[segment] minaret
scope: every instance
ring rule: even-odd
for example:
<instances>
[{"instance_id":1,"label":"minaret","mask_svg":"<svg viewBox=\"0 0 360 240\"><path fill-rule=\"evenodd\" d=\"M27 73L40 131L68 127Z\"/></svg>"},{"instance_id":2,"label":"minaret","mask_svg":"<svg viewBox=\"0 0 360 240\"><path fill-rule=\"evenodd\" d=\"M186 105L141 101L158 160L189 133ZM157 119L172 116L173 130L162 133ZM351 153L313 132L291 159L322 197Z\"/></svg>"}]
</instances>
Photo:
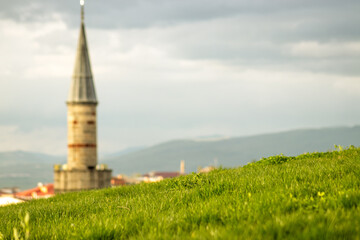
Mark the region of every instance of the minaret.
<instances>
[{"instance_id":1,"label":"minaret","mask_svg":"<svg viewBox=\"0 0 360 240\"><path fill-rule=\"evenodd\" d=\"M68 109L67 117L68 127L68 155L67 164L61 167L57 165L54 170L54 177L55 183L54 187L56 192L66 192L106 187L110 186L111 174L111 170L106 169L105 165L101 165L101 167L97 167L97 129L96 108L98 103L96 95L87 44L84 20L84 0L80 0L81 8L81 24L74 70L70 90L66 104Z\"/></svg>"},{"instance_id":2,"label":"minaret","mask_svg":"<svg viewBox=\"0 0 360 240\"><path fill-rule=\"evenodd\" d=\"M81 24L74 70L70 89L67 102L68 112L68 162L68 169L88 169L95 168L97 163L97 148L96 125L96 108L98 103L97 101L91 68L89 55L86 38L84 19L84 2L81 0Z\"/></svg>"}]
</instances>

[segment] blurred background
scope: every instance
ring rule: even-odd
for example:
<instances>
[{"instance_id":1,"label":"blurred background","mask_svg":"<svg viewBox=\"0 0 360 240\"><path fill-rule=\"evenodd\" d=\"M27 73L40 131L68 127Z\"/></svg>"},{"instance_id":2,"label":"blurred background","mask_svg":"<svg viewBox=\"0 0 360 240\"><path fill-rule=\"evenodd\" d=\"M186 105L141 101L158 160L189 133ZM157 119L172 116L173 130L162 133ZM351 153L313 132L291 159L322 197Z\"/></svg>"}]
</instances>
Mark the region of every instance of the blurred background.
<instances>
[{"instance_id":1,"label":"blurred background","mask_svg":"<svg viewBox=\"0 0 360 240\"><path fill-rule=\"evenodd\" d=\"M202 142L230 140L235 137L243 137L305 129L329 130L328 135L309 133L308 138L294 137L300 143L308 143L308 139L329 139L321 147L316 145L320 140L291 152L290 140L277 143L269 139L263 141L283 147L269 152L260 152L266 147L255 147L254 154L242 158L242 162L230 162L217 152L206 157L208 163L217 162L226 166L240 165L266 154L288 153L293 155L304 151L327 150L334 144L356 144L359 137L356 125L360 123L360 33L358 25L360 21L360 2L356 0L295 0L291 1L279 0L268 1L262 0L151 0L111 0L105 1L87 0L85 4L85 15L88 43L99 104L98 109L98 141L100 160L108 159L144 150L171 140ZM74 64L80 21L80 3L74 0L52 1L39 0L27 1L0 1L0 152L20 151L49 154L66 161L66 101ZM177 167L181 159L195 163L188 170L207 164L178 153L169 168ZM239 158L240 144L232 146L237 151L221 150L231 155L232 159ZM184 146L173 148L181 152L189 152ZM151 161L149 155L142 156L141 161ZM129 163L130 159L124 159L122 164ZM205 148L197 156L209 151ZM152 159L161 159L158 154Z\"/></svg>"}]
</instances>

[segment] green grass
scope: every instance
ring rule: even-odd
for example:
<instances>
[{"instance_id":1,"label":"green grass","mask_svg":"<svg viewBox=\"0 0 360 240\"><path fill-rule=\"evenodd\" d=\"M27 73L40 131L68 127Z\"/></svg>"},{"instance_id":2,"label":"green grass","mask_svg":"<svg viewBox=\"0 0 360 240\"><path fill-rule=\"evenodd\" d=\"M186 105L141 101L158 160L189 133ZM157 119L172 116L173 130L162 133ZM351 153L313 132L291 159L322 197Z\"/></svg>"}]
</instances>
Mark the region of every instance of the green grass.
<instances>
[{"instance_id":1,"label":"green grass","mask_svg":"<svg viewBox=\"0 0 360 240\"><path fill-rule=\"evenodd\" d=\"M128 187L124 187L59 195L51 199L34 201L0 208L0 231L5 239L14 238L13 229L16 228L20 236L24 236L24 216L27 211L30 216L28 227L31 239L208 239L360 239L360 148L349 147L349 149L323 153L304 154L297 157L273 156L237 169L220 169L207 174L194 174L153 184L144 184Z\"/></svg>"}]
</instances>

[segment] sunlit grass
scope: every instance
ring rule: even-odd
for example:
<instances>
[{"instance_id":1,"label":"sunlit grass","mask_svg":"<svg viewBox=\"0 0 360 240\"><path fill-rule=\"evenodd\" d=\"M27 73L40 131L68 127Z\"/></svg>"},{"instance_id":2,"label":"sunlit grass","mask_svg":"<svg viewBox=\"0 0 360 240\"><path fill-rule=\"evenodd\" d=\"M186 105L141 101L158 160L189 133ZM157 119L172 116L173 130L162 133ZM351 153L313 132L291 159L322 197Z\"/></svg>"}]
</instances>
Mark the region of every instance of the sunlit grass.
<instances>
[{"instance_id":1,"label":"sunlit grass","mask_svg":"<svg viewBox=\"0 0 360 240\"><path fill-rule=\"evenodd\" d=\"M332 152L305 154L295 157L276 156L264 159L241 168L231 169L219 169L207 174L194 174L156 183L60 195L53 198L0 208L0 232L7 238L13 237L14 227L18 230L20 235L25 235L21 231L21 218L27 211L30 215L29 227L31 239L184 239L192 238L201 239L277 239L360 239L360 149L351 147Z\"/></svg>"}]
</instances>

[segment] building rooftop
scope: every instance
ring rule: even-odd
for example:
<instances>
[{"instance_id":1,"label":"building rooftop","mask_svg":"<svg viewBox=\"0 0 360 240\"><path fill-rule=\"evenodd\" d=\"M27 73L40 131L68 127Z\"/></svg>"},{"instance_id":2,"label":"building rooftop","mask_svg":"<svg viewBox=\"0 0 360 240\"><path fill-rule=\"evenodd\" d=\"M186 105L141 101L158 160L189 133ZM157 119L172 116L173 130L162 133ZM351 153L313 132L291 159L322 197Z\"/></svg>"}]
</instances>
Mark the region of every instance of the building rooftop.
<instances>
[{"instance_id":1,"label":"building rooftop","mask_svg":"<svg viewBox=\"0 0 360 240\"><path fill-rule=\"evenodd\" d=\"M36 198L46 198L54 195L54 185L53 183L44 185L40 183L37 187L31 189L16 193L15 196L15 197L28 200Z\"/></svg>"}]
</instances>

